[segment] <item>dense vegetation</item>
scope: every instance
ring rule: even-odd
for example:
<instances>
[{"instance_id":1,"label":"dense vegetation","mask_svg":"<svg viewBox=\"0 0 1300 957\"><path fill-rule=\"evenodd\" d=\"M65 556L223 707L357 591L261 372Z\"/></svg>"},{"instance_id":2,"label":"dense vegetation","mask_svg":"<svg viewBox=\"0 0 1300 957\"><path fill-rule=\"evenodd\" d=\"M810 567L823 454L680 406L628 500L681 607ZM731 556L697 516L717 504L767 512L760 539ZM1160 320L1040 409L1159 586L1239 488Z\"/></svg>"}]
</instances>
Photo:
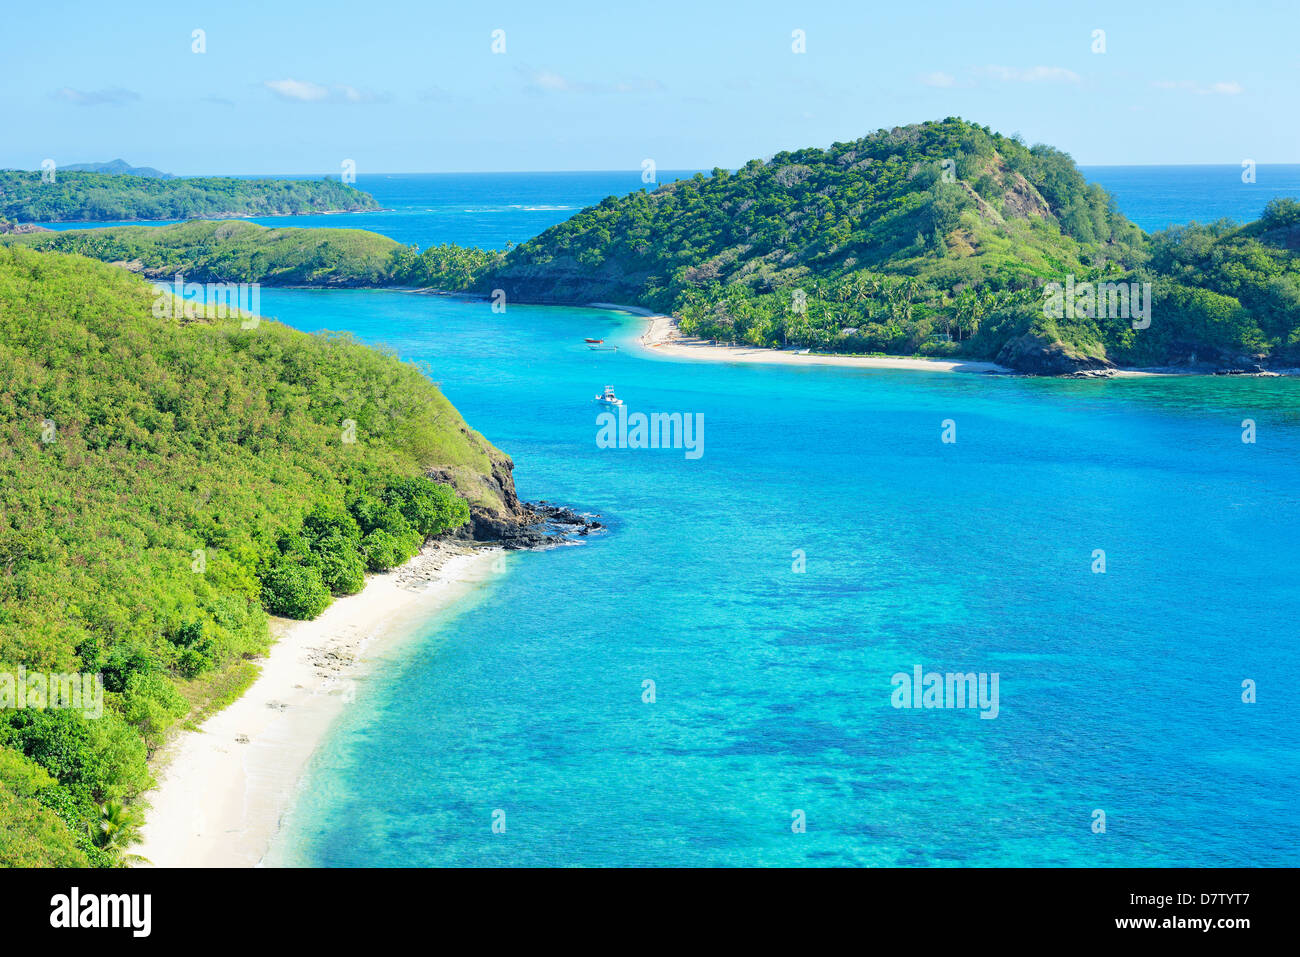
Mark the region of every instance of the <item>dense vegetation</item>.
<instances>
[{"instance_id":1,"label":"dense vegetation","mask_svg":"<svg viewBox=\"0 0 1300 957\"><path fill-rule=\"evenodd\" d=\"M1062 371L1084 364L1169 362L1192 357L1228 363L1265 355L1291 361L1299 319L1294 204L1274 203L1260 224L1193 227L1148 237L1124 218L1104 189L1086 183L1069 156L1047 146L1032 146L960 120L950 119L875 133L855 142L779 154L768 162L752 161L734 173L723 170L601 202L508 253L502 265L474 282L479 291L501 286L512 299L568 302L617 301L675 312L687 334L766 347L803 346L825 351L955 355L994 359L1032 371ZM1138 331L1128 317L1044 315L1043 286L1075 281L1152 282L1153 324Z\"/></svg>"},{"instance_id":2,"label":"dense vegetation","mask_svg":"<svg viewBox=\"0 0 1300 957\"><path fill-rule=\"evenodd\" d=\"M501 253L449 245L430 247L422 252L375 233L359 230L311 228L269 228L242 221L193 221L160 227L134 226L30 234L13 240L36 249L76 253L109 262L137 263L145 276L170 279L177 271L196 282L256 282L268 285L385 286L434 287L447 290L465 289L474 279L501 262Z\"/></svg>"},{"instance_id":3,"label":"dense vegetation","mask_svg":"<svg viewBox=\"0 0 1300 957\"><path fill-rule=\"evenodd\" d=\"M40 172L0 171L0 215L19 222L54 222L187 219L192 217L263 216L379 209L378 203L369 195L337 180L325 179L317 181L231 178L227 177L167 178L92 172L57 171L54 183L44 181Z\"/></svg>"},{"instance_id":4,"label":"dense vegetation","mask_svg":"<svg viewBox=\"0 0 1300 957\"><path fill-rule=\"evenodd\" d=\"M762 347L805 347L828 352L915 354L991 359L1024 371L1058 373L1089 366L1123 365L1300 363L1300 204L1276 199L1256 223L1191 225L1148 236L1123 217L1106 191L1086 183L1068 155L952 118L890 130L824 149L807 149L602 201L505 254L446 245L420 251L372 233L347 230L267 229L245 223L190 222L162 228L128 227L7 237L7 241L127 263L156 278L183 272L188 280L369 286L400 285L489 293L502 288L511 301L577 303L611 300L674 312L686 334ZM1084 311L1052 316L1044 310L1044 288L1068 283L1150 284L1150 325L1135 328L1133 316Z\"/></svg>"},{"instance_id":5,"label":"dense vegetation","mask_svg":"<svg viewBox=\"0 0 1300 957\"><path fill-rule=\"evenodd\" d=\"M0 246L0 606L0 674L92 672L103 675L105 707L98 720L68 709L0 709L0 864L111 864L123 861L136 821L132 800L151 783L144 759L172 725L252 678L249 660L267 647L267 614L313 617L335 596L358 591L365 571L391 568L411 555L426 538L466 523L469 503L501 507L485 477L502 458L416 369L338 335L307 335L267 320L245 330L238 320L154 318L155 289L135 275L79 257ZM425 478L434 469L456 489Z\"/></svg>"}]
</instances>

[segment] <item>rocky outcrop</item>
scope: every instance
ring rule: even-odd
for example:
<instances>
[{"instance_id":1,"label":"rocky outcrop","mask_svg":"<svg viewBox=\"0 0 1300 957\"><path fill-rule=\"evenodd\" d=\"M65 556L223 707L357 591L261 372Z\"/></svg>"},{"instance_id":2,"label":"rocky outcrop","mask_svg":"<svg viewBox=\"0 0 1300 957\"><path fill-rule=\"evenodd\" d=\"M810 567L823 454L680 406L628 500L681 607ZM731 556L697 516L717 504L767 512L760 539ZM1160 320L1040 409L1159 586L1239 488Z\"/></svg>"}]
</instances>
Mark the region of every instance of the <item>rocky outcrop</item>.
<instances>
[{"instance_id":1,"label":"rocky outcrop","mask_svg":"<svg viewBox=\"0 0 1300 957\"><path fill-rule=\"evenodd\" d=\"M480 501L470 501L471 522L452 534L453 538L495 544L510 549L554 547L604 529L598 515L579 513L570 508L544 502L528 503L519 501L512 475L514 464L509 457L493 449L490 453L491 473L478 477L489 494L476 496ZM429 478L453 485L464 493L463 484L452 470L435 468L426 471Z\"/></svg>"},{"instance_id":2,"label":"rocky outcrop","mask_svg":"<svg viewBox=\"0 0 1300 957\"><path fill-rule=\"evenodd\" d=\"M0 220L0 234L20 235L45 232L51 232L52 230L34 223L16 223Z\"/></svg>"},{"instance_id":3,"label":"rocky outcrop","mask_svg":"<svg viewBox=\"0 0 1300 957\"><path fill-rule=\"evenodd\" d=\"M1029 375L1062 376L1089 370L1114 369L1114 364L1102 356L1088 355L1060 341L1053 341L1032 333L1028 333L1007 342L998 353L996 363Z\"/></svg>"}]
</instances>

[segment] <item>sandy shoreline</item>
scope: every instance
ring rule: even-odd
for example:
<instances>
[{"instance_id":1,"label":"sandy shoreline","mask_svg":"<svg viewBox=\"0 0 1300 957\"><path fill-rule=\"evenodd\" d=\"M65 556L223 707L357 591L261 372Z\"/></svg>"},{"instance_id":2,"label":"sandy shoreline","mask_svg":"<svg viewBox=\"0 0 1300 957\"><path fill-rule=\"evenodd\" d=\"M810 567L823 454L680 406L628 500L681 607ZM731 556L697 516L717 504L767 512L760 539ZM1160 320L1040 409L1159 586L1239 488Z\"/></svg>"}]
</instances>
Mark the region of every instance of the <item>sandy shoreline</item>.
<instances>
[{"instance_id":1,"label":"sandy shoreline","mask_svg":"<svg viewBox=\"0 0 1300 957\"><path fill-rule=\"evenodd\" d=\"M400 569L369 577L362 593L338 599L314 621L278 622L278 634L256 680L239 699L208 719L198 731L181 733L160 755L159 786L143 797L150 806L142 833L144 843L131 849L159 867L233 867L258 865L264 858L311 756L334 720L353 697L356 680L366 675L374 655L410 635L414 627L488 577L501 550L433 543Z\"/></svg>"},{"instance_id":2,"label":"sandy shoreline","mask_svg":"<svg viewBox=\"0 0 1300 957\"><path fill-rule=\"evenodd\" d=\"M652 354L711 361L722 361L764 364L854 366L864 368L882 368L1005 374L1018 375L1015 371L992 362L956 359L952 360L894 356L867 356L812 354L785 350L719 345L709 340L684 336L680 331L676 318L636 307L604 303L591 303L595 307L615 309L644 317L651 321L638 341L643 350ZM1214 374L1203 370L1192 370L1169 367L1153 368L1114 368L1104 377L1123 378L1202 376ZM1243 374L1242 377L1282 377L1300 374L1300 370L1286 370Z\"/></svg>"},{"instance_id":3,"label":"sandy shoreline","mask_svg":"<svg viewBox=\"0 0 1300 957\"><path fill-rule=\"evenodd\" d=\"M795 365L825 365L949 372L1010 373L1010 370L991 362L956 359L952 360L888 356L865 356L814 354L764 348L720 345L701 339L682 336L675 317L652 313L647 310L608 304L598 304L610 308L615 308L641 315L650 320L649 326L640 338L640 343L646 350L658 355L713 361Z\"/></svg>"}]
</instances>

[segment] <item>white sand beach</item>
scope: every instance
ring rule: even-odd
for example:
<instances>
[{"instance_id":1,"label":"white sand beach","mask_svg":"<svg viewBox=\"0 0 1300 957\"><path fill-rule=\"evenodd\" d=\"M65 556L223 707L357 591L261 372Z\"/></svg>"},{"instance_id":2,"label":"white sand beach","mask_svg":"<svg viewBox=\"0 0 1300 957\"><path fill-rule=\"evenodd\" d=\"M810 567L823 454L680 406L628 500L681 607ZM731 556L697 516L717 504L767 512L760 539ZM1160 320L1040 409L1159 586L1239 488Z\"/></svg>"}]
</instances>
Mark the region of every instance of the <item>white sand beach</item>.
<instances>
[{"instance_id":1,"label":"white sand beach","mask_svg":"<svg viewBox=\"0 0 1300 957\"><path fill-rule=\"evenodd\" d=\"M642 315L649 319L649 326L639 340L641 345L652 354L681 358L748 363L798 365L825 365L949 372L1006 373L1012 371L991 362L954 359L954 360L888 356L831 355L743 346L720 345L704 339L687 337L682 334L674 317L656 314L634 307L594 304Z\"/></svg>"},{"instance_id":2,"label":"white sand beach","mask_svg":"<svg viewBox=\"0 0 1300 957\"><path fill-rule=\"evenodd\" d=\"M160 785L143 797L151 806L146 815L142 844L131 849L158 867L254 867L263 860L311 757L334 720L353 697L357 680L365 677L376 655L413 634L416 626L493 574L494 564L503 551L434 542L399 570L369 577L362 593L338 599L314 621L276 621L278 637L261 663L261 674L239 699L204 722L198 731L181 733L159 756L156 772Z\"/></svg>"}]
</instances>

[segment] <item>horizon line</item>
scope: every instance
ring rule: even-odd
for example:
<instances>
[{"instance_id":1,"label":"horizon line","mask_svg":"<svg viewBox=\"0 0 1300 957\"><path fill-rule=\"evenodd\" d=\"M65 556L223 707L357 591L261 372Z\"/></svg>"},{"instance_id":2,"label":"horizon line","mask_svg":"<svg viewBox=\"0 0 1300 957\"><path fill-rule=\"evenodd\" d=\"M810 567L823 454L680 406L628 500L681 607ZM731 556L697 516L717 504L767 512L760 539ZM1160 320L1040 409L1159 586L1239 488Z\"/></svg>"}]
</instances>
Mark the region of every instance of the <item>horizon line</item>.
<instances>
[{"instance_id":1,"label":"horizon line","mask_svg":"<svg viewBox=\"0 0 1300 957\"><path fill-rule=\"evenodd\" d=\"M369 173L357 172L357 176L498 175L579 174L611 174L615 173L638 174L642 170L632 167L597 169L516 169L494 170L430 170L382 171ZM176 173L158 170L174 178L269 177L307 177L338 178L339 172L210 172ZM1206 163L1081 163L1076 161L1075 166L1080 169L1146 168L1150 169L1175 168L1209 168L1214 167L1241 168L1241 161ZM660 169L661 173L711 173L714 168L722 168L734 173L741 168L713 167L681 167ZM1300 161L1292 162L1255 162L1256 167L1300 166ZM0 167L0 171L39 173L41 169L25 169L17 167ZM63 168L69 166L90 165L89 161L66 163ZM158 168L146 165L138 168ZM127 174L105 174L110 175L131 175Z\"/></svg>"}]
</instances>

